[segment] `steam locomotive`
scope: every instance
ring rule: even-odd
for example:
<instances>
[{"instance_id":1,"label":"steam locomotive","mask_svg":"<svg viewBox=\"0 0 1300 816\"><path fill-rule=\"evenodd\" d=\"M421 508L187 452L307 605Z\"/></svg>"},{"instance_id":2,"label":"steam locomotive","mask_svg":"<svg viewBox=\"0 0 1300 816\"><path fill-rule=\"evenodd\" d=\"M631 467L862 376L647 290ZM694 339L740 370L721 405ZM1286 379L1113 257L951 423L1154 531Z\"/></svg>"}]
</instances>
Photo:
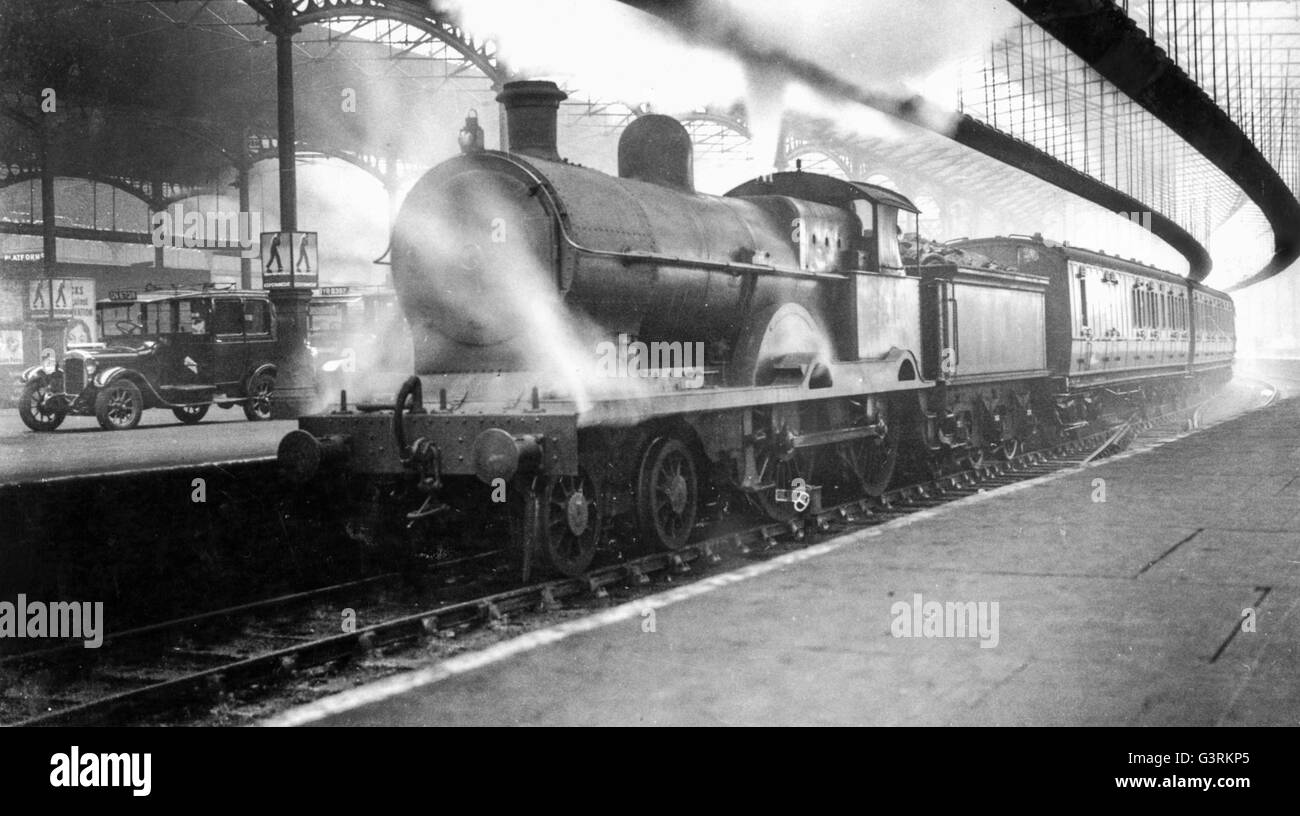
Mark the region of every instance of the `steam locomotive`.
<instances>
[{"instance_id":1,"label":"steam locomotive","mask_svg":"<svg viewBox=\"0 0 1300 816\"><path fill-rule=\"evenodd\" d=\"M357 405L303 418L278 448L281 467L292 479L349 490L365 523L437 536L448 521L502 517L525 561L568 576L584 572L614 524L626 525L648 546L671 550L684 546L712 501L742 497L771 519L791 523L825 499L882 494L904 455L935 471L975 464L1153 405L1179 402L1230 377L1233 351L1233 305L1226 295L1144 265L1031 237L994 238L935 245L903 233L899 220L918 213L910 200L886 188L795 170L752 180L719 197L694 192L691 141L681 124L663 115L641 115L621 134L617 178L562 160L556 149L556 112L565 95L551 82L509 82L498 98L506 109L509 152L484 150L472 120L462 133L463 154L432 168L406 196L392 235L393 280L413 337L415 371L388 404Z\"/></svg>"}]
</instances>

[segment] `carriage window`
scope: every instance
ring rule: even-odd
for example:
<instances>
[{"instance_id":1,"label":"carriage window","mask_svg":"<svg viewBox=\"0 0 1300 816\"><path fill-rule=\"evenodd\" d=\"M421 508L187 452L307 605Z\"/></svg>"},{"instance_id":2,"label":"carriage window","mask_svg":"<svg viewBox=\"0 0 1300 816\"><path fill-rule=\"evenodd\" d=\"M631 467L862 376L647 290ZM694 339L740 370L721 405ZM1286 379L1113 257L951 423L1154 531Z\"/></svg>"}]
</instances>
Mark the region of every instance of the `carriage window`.
<instances>
[{"instance_id":1,"label":"carriage window","mask_svg":"<svg viewBox=\"0 0 1300 816\"><path fill-rule=\"evenodd\" d=\"M1083 274L1086 276L1079 278L1080 309L1081 319L1081 324L1084 329L1089 328L1089 312L1087 294L1087 284L1086 273Z\"/></svg>"}]
</instances>

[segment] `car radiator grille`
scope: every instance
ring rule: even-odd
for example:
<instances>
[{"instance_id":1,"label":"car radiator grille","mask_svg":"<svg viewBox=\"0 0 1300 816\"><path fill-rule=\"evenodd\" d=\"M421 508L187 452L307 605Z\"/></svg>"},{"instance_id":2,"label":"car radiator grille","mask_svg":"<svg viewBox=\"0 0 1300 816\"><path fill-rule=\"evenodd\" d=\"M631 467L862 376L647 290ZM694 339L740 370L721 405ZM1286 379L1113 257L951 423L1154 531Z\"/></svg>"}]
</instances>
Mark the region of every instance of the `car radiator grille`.
<instances>
[{"instance_id":1,"label":"car radiator grille","mask_svg":"<svg viewBox=\"0 0 1300 816\"><path fill-rule=\"evenodd\" d=\"M85 379L84 364L82 360L77 358L70 358L65 360L63 365L65 381L65 391L74 394L79 393L85 387Z\"/></svg>"}]
</instances>

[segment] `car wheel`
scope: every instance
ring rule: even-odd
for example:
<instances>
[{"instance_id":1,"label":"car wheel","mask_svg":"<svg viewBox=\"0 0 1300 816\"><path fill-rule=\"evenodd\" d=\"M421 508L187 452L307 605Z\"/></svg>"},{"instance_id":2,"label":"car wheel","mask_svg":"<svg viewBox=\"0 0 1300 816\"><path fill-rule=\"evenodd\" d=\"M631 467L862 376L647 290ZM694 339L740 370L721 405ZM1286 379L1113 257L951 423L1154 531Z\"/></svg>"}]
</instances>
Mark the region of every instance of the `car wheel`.
<instances>
[{"instance_id":1,"label":"car wheel","mask_svg":"<svg viewBox=\"0 0 1300 816\"><path fill-rule=\"evenodd\" d=\"M172 408L172 410L177 419L186 424L195 424L201 421L208 411L210 406L207 404L179 407Z\"/></svg>"},{"instance_id":2,"label":"car wheel","mask_svg":"<svg viewBox=\"0 0 1300 816\"><path fill-rule=\"evenodd\" d=\"M54 396L54 392L47 383L32 381L24 386L19 402L19 414L24 424L33 431L43 432L55 430L66 418L67 412L63 405L63 400Z\"/></svg>"},{"instance_id":3,"label":"car wheel","mask_svg":"<svg viewBox=\"0 0 1300 816\"><path fill-rule=\"evenodd\" d=\"M275 379L273 374L262 372L255 375L249 379L246 389L247 398L242 405L245 416L250 421L262 421L271 419L271 400L274 389Z\"/></svg>"},{"instance_id":4,"label":"car wheel","mask_svg":"<svg viewBox=\"0 0 1300 816\"><path fill-rule=\"evenodd\" d=\"M140 389L130 380L121 379L113 382L101 389L95 398L95 415L101 427L107 430L127 430L138 426L143 410L143 399Z\"/></svg>"}]
</instances>

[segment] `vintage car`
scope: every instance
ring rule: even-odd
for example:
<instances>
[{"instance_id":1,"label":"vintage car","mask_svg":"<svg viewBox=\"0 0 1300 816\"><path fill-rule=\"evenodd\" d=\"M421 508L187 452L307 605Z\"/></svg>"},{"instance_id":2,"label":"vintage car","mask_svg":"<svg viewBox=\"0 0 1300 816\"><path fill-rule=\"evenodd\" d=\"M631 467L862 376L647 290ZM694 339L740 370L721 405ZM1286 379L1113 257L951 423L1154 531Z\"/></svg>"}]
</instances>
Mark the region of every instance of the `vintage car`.
<instances>
[{"instance_id":1,"label":"vintage car","mask_svg":"<svg viewBox=\"0 0 1300 816\"><path fill-rule=\"evenodd\" d=\"M329 286L314 292L308 308L308 347L313 363L316 388L323 399L337 398L342 389L355 394L373 394L373 390L394 391L397 386L390 383L385 373L401 372L403 379L412 369L412 339L392 287L352 286Z\"/></svg>"},{"instance_id":2,"label":"vintage car","mask_svg":"<svg viewBox=\"0 0 1300 816\"><path fill-rule=\"evenodd\" d=\"M47 349L40 364L23 371L19 413L24 423L34 431L54 431L68 415L94 415L103 429L116 430L135 428L145 408L170 408L182 423L198 423L213 404L225 409L239 404L250 421L271 419L271 402L281 351L274 307L264 292L208 288L196 290L173 289L120 293L97 304L100 343L72 347L60 361Z\"/></svg>"},{"instance_id":3,"label":"vintage car","mask_svg":"<svg viewBox=\"0 0 1300 816\"><path fill-rule=\"evenodd\" d=\"M347 286L328 286L314 292L308 308L308 345L320 371L409 371L411 367L410 336L393 289L389 287Z\"/></svg>"}]
</instances>

